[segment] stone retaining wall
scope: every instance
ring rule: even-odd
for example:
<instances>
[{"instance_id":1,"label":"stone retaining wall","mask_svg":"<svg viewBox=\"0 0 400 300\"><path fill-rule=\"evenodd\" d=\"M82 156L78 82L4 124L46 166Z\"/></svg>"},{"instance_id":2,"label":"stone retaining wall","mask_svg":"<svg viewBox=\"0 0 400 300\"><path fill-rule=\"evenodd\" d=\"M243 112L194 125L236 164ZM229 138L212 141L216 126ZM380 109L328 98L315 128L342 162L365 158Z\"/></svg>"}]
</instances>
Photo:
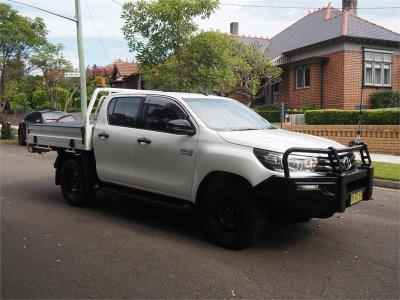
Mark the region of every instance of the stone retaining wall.
<instances>
[{"instance_id":1,"label":"stone retaining wall","mask_svg":"<svg viewBox=\"0 0 400 300\"><path fill-rule=\"evenodd\" d=\"M370 152L375 153L379 153L400 155L400 139L399 135L400 131L400 125L363 125L361 128L361 140L368 144ZM283 124L283 128L289 130L307 134L329 138L345 145L348 145L349 141L354 140L358 127L357 125L299 125Z\"/></svg>"}]
</instances>

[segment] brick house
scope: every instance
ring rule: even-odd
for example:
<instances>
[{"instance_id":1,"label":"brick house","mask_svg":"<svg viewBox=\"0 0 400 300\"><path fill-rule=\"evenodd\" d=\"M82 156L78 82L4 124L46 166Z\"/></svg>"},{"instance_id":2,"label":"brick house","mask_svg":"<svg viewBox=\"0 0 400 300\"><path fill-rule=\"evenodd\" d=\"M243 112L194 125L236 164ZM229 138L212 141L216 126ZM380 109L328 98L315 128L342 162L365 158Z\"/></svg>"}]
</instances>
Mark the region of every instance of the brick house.
<instances>
[{"instance_id":1,"label":"brick house","mask_svg":"<svg viewBox=\"0 0 400 300\"><path fill-rule=\"evenodd\" d=\"M266 88L264 97L266 105L284 102L287 107L300 108L307 105L323 108L353 109L359 107L361 98L363 107L370 106L369 95L377 89L400 89L400 34L394 32L363 19L357 16L357 0L343 0L343 9L339 10L329 5L310 13L270 39L251 38L238 36L243 42L249 44L260 43L266 50L270 58L283 69L282 81L278 84ZM237 28L231 24L231 34L237 35Z\"/></svg>"},{"instance_id":2,"label":"brick house","mask_svg":"<svg viewBox=\"0 0 400 300\"><path fill-rule=\"evenodd\" d=\"M139 89L143 89L143 84L137 63L122 61L123 60L118 60L113 63L112 72L110 78L110 87L120 88Z\"/></svg>"}]
</instances>

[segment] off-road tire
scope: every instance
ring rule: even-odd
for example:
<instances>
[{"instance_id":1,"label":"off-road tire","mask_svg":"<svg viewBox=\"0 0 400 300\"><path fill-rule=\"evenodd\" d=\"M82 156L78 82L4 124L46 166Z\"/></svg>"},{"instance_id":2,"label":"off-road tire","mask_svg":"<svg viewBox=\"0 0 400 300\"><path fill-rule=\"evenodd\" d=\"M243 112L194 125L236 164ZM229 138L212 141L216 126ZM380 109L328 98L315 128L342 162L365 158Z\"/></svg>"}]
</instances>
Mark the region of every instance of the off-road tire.
<instances>
[{"instance_id":1,"label":"off-road tire","mask_svg":"<svg viewBox=\"0 0 400 300\"><path fill-rule=\"evenodd\" d=\"M93 187L85 178L83 170L81 166L78 161L71 159L64 162L61 172L60 177L60 184L62 193L67 203L72 206L84 206L91 202L96 196L96 191Z\"/></svg>"},{"instance_id":2,"label":"off-road tire","mask_svg":"<svg viewBox=\"0 0 400 300\"><path fill-rule=\"evenodd\" d=\"M257 206L250 189L246 185L239 181L214 180L209 186L202 199L200 208L202 225L203 229L209 238L218 245L228 249L239 250L245 247L259 238L265 229L266 217L264 210ZM226 212L229 214L226 219ZM236 218L232 216L236 214Z\"/></svg>"}]
</instances>

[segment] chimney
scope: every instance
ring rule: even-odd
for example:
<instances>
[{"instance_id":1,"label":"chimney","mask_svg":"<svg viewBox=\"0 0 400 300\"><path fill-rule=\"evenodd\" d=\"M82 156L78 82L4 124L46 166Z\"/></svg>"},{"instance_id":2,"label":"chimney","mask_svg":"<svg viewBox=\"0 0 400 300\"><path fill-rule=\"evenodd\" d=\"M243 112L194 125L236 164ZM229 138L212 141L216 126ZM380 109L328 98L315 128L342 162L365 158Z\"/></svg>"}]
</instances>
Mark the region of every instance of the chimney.
<instances>
[{"instance_id":1,"label":"chimney","mask_svg":"<svg viewBox=\"0 0 400 300\"><path fill-rule=\"evenodd\" d=\"M231 22L230 25L230 34L233 35L238 36L239 34L239 23L237 22Z\"/></svg>"},{"instance_id":2,"label":"chimney","mask_svg":"<svg viewBox=\"0 0 400 300\"><path fill-rule=\"evenodd\" d=\"M346 11L354 15L357 15L357 0L342 0L342 11Z\"/></svg>"}]
</instances>

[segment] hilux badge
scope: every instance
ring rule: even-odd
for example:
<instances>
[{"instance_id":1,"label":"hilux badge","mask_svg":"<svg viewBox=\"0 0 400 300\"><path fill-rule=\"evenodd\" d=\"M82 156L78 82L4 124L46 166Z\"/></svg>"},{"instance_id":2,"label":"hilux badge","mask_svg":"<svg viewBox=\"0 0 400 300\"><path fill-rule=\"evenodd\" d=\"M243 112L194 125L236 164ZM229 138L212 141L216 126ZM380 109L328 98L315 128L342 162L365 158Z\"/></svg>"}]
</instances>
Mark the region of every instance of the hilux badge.
<instances>
[{"instance_id":1,"label":"hilux badge","mask_svg":"<svg viewBox=\"0 0 400 300\"><path fill-rule=\"evenodd\" d=\"M349 171L352 165L352 163L349 157L347 156L343 158L342 162L344 167L347 172L348 169Z\"/></svg>"},{"instance_id":2,"label":"hilux badge","mask_svg":"<svg viewBox=\"0 0 400 300\"><path fill-rule=\"evenodd\" d=\"M181 155L192 156L194 152L194 150L192 149L184 148L180 148L180 153Z\"/></svg>"}]
</instances>

